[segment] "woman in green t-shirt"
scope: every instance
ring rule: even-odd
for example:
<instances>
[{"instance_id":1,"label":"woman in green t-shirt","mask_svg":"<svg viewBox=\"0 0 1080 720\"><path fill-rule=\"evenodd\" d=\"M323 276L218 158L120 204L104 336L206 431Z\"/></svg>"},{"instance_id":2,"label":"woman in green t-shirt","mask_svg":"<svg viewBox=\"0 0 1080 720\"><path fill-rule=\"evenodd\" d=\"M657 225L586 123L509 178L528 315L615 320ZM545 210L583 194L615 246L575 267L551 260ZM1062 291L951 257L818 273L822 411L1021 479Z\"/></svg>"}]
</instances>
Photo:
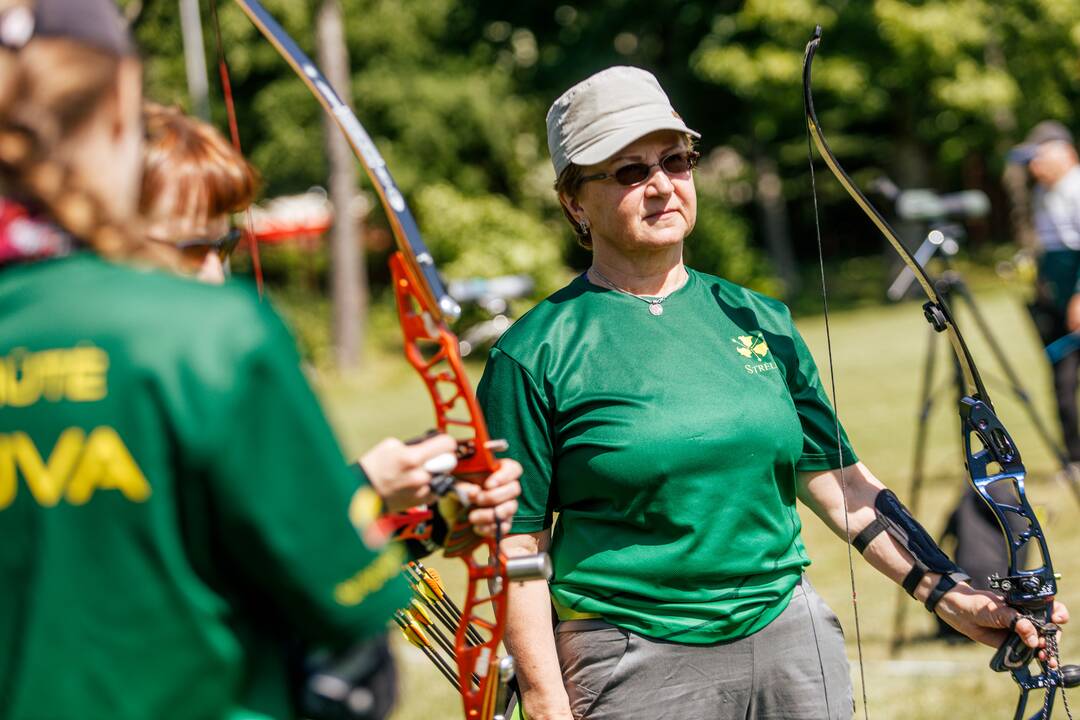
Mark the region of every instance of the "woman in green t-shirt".
<instances>
[{"instance_id":1,"label":"woman in green t-shirt","mask_svg":"<svg viewBox=\"0 0 1080 720\"><path fill-rule=\"evenodd\" d=\"M696 221L694 132L683 122L652 75L634 67L612 67L579 83L554 102L547 116L548 140L563 210L592 259L590 269L514 323L492 351L479 391L488 423L524 467L520 507L505 545L509 554L549 551L555 567L550 589L535 584L515 590L505 640L518 665L522 702L529 720L636 718L847 718L853 713L848 668L838 621L802 576L807 560L794 501L799 498L842 538L854 537L880 516L915 523L853 452L826 398L812 357L782 303L683 265L683 246ZM941 552L910 552L891 532L869 537L865 558L966 636L999 646L1018 613L991 593L975 591ZM1015 628L1029 647L1039 644L1033 624L1022 619ZM553 603L558 620L554 633L549 620ZM912 523L912 534L934 543Z\"/></svg>"}]
</instances>

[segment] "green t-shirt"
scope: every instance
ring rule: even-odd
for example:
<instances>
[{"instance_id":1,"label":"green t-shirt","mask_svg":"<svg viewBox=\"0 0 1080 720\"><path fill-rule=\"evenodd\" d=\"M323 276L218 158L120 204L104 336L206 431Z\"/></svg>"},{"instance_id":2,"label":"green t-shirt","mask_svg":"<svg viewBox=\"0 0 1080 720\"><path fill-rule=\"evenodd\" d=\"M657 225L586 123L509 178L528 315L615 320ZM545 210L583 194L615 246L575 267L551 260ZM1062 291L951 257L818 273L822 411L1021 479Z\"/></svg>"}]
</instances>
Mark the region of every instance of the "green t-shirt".
<instances>
[{"instance_id":1,"label":"green t-shirt","mask_svg":"<svg viewBox=\"0 0 1080 720\"><path fill-rule=\"evenodd\" d=\"M399 571L401 546L372 550L361 539L348 513L354 494L365 492L350 471L302 371L293 341L276 314L245 287L213 287L165 274L112 265L86 254L0 269L0 588L0 716L6 720L290 718L285 643L342 643L376 634L409 595Z\"/></svg>"},{"instance_id":2,"label":"green t-shirt","mask_svg":"<svg viewBox=\"0 0 1080 720\"><path fill-rule=\"evenodd\" d=\"M658 318L640 299L597 287L581 276L519 319L493 348L478 392L493 436L509 440L509 455L524 465L523 490L512 532L534 532L549 527L557 512L551 551L554 568L551 591L561 618L597 615L616 625L656 638L699 644L744 637L764 627L784 609L808 559L802 543L796 504L796 472L830 469L857 462L845 436L839 458L835 419L811 356L782 303L709 275L690 270L688 283L668 297Z\"/></svg>"}]
</instances>

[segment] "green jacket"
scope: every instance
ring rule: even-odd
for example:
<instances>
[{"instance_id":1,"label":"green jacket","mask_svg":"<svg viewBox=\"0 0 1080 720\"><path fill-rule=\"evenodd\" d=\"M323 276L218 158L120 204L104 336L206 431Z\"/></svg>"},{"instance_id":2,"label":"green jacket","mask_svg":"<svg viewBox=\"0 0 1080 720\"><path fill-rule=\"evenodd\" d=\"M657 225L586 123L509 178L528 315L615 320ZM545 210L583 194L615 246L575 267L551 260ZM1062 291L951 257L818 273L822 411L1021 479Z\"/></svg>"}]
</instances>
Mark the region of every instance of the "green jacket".
<instances>
[{"instance_id":1,"label":"green jacket","mask_svg":"<svg viewBox=\"0 0 1080 720\"><path fill-rule=\"evenodd\" d=\"M109 264L89 254L0 268L0 588L0 719L290 718L286 672L288 644L341 643L378 633L409 592L399 573L401 547L369 548L349 514L350 501L360 490L300 369L294 343L278 316L246 288L207 286L181 278Z\"/></svg>"}]
</instances>

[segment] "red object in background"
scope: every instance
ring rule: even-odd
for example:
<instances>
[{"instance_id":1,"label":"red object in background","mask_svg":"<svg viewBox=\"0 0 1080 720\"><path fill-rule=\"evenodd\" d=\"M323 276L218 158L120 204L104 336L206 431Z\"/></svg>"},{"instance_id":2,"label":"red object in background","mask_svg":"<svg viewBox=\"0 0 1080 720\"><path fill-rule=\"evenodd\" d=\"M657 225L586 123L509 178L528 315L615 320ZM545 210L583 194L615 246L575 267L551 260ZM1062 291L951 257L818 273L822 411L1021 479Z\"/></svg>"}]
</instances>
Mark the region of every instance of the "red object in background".
<instances>
[{"instance_id":1,"label":"red object in background","mask_svg":"<svg viewBox=\"0 0 1080 720\"><path fill-rule=\"evenodd\" d=\"M252 206L250 213L250 222L244 232L250 232L258 243L276 244L296 240L315 241L322 237L332 226L334 219L334 211L332 205L324 193L317 191L311 191L298 195L277 197L265 203Z\"/></svg>"}]
</instances>

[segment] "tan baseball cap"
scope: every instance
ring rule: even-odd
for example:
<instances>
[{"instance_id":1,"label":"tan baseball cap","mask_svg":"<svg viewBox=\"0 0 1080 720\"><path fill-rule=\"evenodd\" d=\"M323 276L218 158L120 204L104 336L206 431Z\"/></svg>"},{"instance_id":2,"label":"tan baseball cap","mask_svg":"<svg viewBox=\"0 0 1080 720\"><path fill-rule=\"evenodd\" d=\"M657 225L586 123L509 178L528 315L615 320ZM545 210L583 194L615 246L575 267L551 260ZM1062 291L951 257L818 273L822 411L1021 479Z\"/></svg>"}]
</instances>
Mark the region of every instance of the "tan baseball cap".
<instances>
[{"instance_id":1,"label":"tan baseball cap","mask_svg":"<svg viewBox=\"0 0 1080 720\"><path fill-rule=\"evenodd\" d=\"M1031 130L1022 144L1015 147L1009 152L1007 159L1011 162L1023 164L1031 162L1037 154L1039 146L1045 143L1059 141L1074 144L1073 135L1066 126L1056 120L1044 120L1035 125Z\"/></svg>"},{"instance_id":2,"label":"tan baseball cap","mask_svg":"<svg viewBox=\"0 0 1080 720\"><path fill-rule=\"evenodd\" d=\"M700 139L700 134L688 128L674 108L655 77L644 69L628 66L614 66L593 75L567 90L551 106L546 117L548 146L557 177L569 164L590 165L607 159L632 142L655 131L668 130L686 133Z\"/></svg>"}]
</instances>

